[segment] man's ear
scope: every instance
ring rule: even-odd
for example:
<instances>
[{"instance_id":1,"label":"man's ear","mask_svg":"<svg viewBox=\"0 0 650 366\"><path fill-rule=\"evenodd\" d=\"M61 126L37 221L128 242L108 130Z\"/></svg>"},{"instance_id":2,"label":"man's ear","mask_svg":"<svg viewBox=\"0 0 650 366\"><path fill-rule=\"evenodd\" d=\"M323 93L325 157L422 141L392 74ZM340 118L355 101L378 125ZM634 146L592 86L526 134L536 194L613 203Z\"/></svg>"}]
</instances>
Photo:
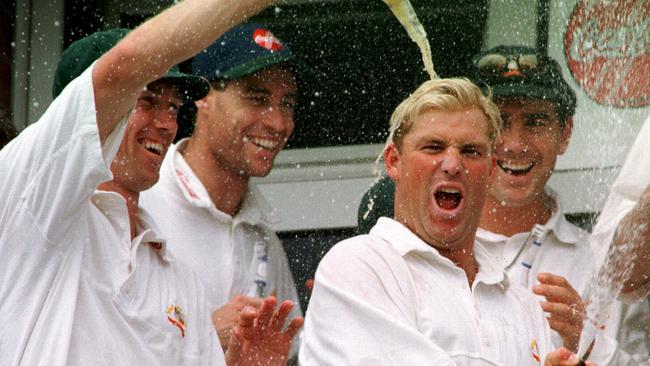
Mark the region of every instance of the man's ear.
<instances>
[{"instance_id":1,"label":"man's ear","mask_svg":"<svg viewBox=\"0 0 650 366\"><path fill-rule=\"evenodd\" d=\"M384 150L383 157L384 155L384 162L387 174L393 181L397 182L400 172L401 167L400 164L400 155L396 145L394 143L390 143Z\"/></svg>"},{"instance_id":2,"label":"man's ear","mask_svg":"<svg viewBox=\"0 0 650 366\"><path fill-rule=\"evenodd\" d=\"M560 155L564 153L566 150L568 146L572 132L573 124L573 117L571 116L566 119L565 124L562 131L561 132L561 143L559 153Z\"/></svg>"},{"instance_id":3,"label":"man's ear","mask_svg":"<svg viewBox=\"0 0 650 366\"><path fill-rule=\"evenodd\" d=\"M207 97L208 99L209 94L203 98L194 102L197 109L200 110L207 107L208 106L208 102Z\"/></svg>"}]
</instances>

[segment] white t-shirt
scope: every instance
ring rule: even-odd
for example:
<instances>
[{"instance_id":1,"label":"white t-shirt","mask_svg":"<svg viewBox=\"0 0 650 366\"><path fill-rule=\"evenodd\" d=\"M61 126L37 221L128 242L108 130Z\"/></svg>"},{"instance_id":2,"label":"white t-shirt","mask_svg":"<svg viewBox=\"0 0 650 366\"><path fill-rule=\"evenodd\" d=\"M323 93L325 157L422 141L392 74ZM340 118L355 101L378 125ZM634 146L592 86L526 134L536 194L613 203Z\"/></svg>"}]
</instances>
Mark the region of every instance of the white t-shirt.
<instances>
[{"instance_id":1,"label":"white t-shirt","mask_svg":"<svg viewBox=\"0 0 650 366\"><path fill-rule=\"evenodd\" d=\"M113 179L109 167L121 142L124 121L101 146L96 120L91 67L69 85L52 104L40 120L29 127L0 153L0 269L0 312L5 320L0 328L0 365L165 365L226 364L205 307L203 291L197 279L176 265L164 242L154 232L151 220L145 212L140 212L136 238L131 240L126 201L117 193L96 191L97 184Z\"/></svg>"},{"instance_id":2,"label":"white t-shirt","mask_svg":"<svg viewBox=\"0 0 650 366\"><path fill-rule=\"evenodd\" d=\"M509 237L479 228L477 232L477 239L503 267L511 280L530 289L538 283L537 274L541 272L551 273L564 277L578 293L583 294L589 284L593 271L598 269L593 249L589 242L589 233L568 222L564 216L559 202L555 193L547 189L548 194L555 199L556 209L552 216L543 226L547 233L532 260L527 253L535 248L527 241L531 232L519 233ZM602 326L589 359L601 366L612 365L637 365L639 360L648 360L648 340L640 341L647 333L643 328L650 329L650 308L643 306L625 307L617 301L611 310L608 321ZM563 341L559 334L552 329L553 341L556 347L563 346ZM533 265L525 272L517 269L524 268L521 263L524 257ZM645 325L626 324L628 318ZM545 301L544 297L537 295L538 301Z\"/></svg>"},{"instance_id":3,"label":"white t-shirt","mask_svg":"<svg viewBox=\"0 0 650 366\"><path fill-rule=\"evenodd\" d=\"M522 287L511 285L503 272L478 243L475 247L475 257L479 265L479 271L470 289L465 272L398 222L387 218L380 218L369 234L350 238L334 246L321 262L316 274L315 285L307 314L300 356L300 365L541 365L544 357L551 349L550 330L539 306L532 295Z\"/></svg>"}]
</instances>

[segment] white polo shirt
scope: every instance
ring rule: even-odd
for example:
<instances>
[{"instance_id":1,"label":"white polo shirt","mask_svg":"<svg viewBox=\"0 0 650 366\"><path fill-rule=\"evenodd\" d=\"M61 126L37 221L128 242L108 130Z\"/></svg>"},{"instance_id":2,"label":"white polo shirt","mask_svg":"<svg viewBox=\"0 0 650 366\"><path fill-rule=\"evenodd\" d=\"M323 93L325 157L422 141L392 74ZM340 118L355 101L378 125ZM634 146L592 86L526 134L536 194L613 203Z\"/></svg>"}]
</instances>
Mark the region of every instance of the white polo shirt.
<instances>
[{"instance_id":1,"label":"white polo shirt","mask_svg":"<svg viewBox=\"0 0 650 366\"><path fill-rule=\"evenodd\" d=\"M268 257L265 296L273 294L280 300L291 300L295 303L290 318L302 315L294 282L284 249L272 228L279 221L274 211L253 184L249 184L248 191L239 211L234 217L216 209L205 187L189 166L179 151L187 142L186 138L170 148L161 167L160 180L155 186L141 194L140 205L150 212L179 261L194 271L204 285L211 311L216 310L237 295L254 295L257 264L254 254L255 242L267 243Z\"/></svg>"},{"instance_id":2,"label":"white polo shirt","mask_svg":"<svg viewBox=\"0 0 650 366\"><path fill-rule=\"evenodd\" d=\"M124 123L101 146L97 126L91 75L92 66L69 85L52 104L40 120L29 127L0 153L0 269L0 312L5 320L0 328L0 365L165 365L226 364L204 305L204 296L198 280L175 263L164 242L154 232L151 219L146 213L140 212L136 238L131 240L126 201L117 193L96 191L97 184L113 179L109 167L120 144Z\"/></svg>"},{"instance_id":3,"label":"white polo shirt","mask_svg":"<svg viewBox=\"0 0 650 366\"><path fill-rule=\"evenodd\" d=\"M511 280L530 289L538 283L537 274L541 272L549 272L564 277L582 295L589 284L593 272L598 265L593 248L589 242L589 233L567 221L562 211L557 195L548 188L547 193L555 200L556 210L544 226L547 234L537 252L531 267L526 276L522 277L524 272L515 270L531 247L524 247L531 232L519 233L509 237L479 228L477 232L477 239L507 272ZM598 334L597 339L589 359L601 366L612 365L636 365L639 360L648 360L648 331L643 329L650 329L650 308L644 304L628 308L616 301L611 310L608 321L602 325L603 329ZM558 347L563 345L562 337L552 329L553 343ZM545 301L544 297L535 295L539 301ZM640 324L628 324L631 319Z\"/></svg>"},{"instance_id":4,"label":"white polo shirt","mask_svg":"<svg viewBox=\"0 0 650 366\"><path fill-rule=\"evenodd\" d=\"M508 273L510 279L529 288L538 283L537 276L538 272L549 272L565 277L579 293L582 293L590 278L594 263L594 254L588 242L588 233L577 226L567 221L554 192L547 190L548 194L553 197L556 204L556 209L550 219L543 225L547 234L538 250L531 267L526 276L520 271L515 271L516 267L520 266L521 259L532 246L523 248L531 232L518 233L509 237L479 228L476 235L477 240L484 246L493 257ZM545 298L537 296L540 301Z\"/></svg>"},{"instance_id":5,"label":"white polo shirt","mask_svg":"<svg viewBox=\"0 0 650 366\"><path fill-rule=\"evenodd\" d=\"M322 260L316 274L315 285L307 314L300 354L300 365L540 365L545 355L551 350L550 331L540 308L531 294L522 287L510 285L504 273L479 244L475 245L475 256L480 268L470 288L465 272L395 220L382 217L368 234L350 238L334 246Z\"/></svg>"}]
</instances>

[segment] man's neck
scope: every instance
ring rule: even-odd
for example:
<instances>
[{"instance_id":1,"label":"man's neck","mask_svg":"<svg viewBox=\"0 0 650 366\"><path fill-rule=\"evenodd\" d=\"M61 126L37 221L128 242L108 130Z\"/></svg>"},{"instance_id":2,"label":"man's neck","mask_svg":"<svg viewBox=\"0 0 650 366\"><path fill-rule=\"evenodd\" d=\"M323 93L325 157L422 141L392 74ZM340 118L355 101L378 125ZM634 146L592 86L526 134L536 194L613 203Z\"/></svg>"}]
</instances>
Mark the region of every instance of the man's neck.
<instances>
[{"instance_id":1,"label":"man's neck","mask_svg":"<svg viewBox=\"0 0 650 366\"><path fill-rule=\"evenodd\" d=\"M471 288L477 274L479 266L475 259L472 245L468 249L448 251L442 250L439 251L441 255L447 258L452 261L455 265L463 270L466 274L468 281L469 287Z\"/></svg>"},{"instance_id":2,"label":"man's neck","mask_svg":"<svg viewBox=\"0 0 650 366\"><path fill-rule=\"evenodd\" d=\"M470 289L474 281L479 268L474 256L475 235L470 238L465 238L459 239L459 242L453 244L437 242L435 244L425 241L432 247L442 256L448 259L465 272L469 283ZM452 246L455 249L444 249Z\"/></svg>"},{"instance_id":3,"label":"man's neck","mask_svg":"<svg viewBox=\"0 0 650 366\"><path fill-rule=\"evenodd\" d=\"M238 171L226 168L210 151L204 151L199 144L190 139L181 152L185 160L195 174L205 187L213 203L218 210L233 216L238 212L248 188L248 178L240 175Z\"/></svg>"},{"instance_id":4,"label":"man's neck","mask_svg":"<svg viewBox=\"0 0 650 366\"><path fill-rule=\"evenodd\" d=\"M115 192L119 194L124 198L126 202L129 219L130 229L130 235L131 239L134 239L136 235L137 218L139 197L139 192L133 192L125 188L114 181L110 181L100 184L98 187L99 190Z\"/></svg>"},{"instance_id":5,"label":"man's neck","mask_svg":"<svg viewBox=\"0 0 650 366\"><path fill-rule=\"evenodd\" d=\"M482 210L479 227L488 231L507 236L511 236L518 233L527 232L531 230L535 224L545 224L551 217L553 213L555 204L553 198L544 193L539 198L532 201L528 204L517 207L504 205L489 196Z\"/></svg>"}]
</instances>

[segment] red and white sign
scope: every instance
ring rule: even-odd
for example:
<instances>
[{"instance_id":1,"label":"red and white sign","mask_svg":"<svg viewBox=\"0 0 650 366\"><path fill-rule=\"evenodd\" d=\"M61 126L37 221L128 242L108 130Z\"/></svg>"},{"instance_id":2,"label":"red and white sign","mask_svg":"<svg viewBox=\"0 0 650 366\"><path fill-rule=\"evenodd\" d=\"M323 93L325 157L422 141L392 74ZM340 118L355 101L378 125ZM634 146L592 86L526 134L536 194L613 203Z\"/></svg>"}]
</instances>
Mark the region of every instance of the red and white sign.
<instances>
[{"instance_id":1,"label":"red and white sign","mask_svg":"<svg viewBox=\"0 0 650 366\"><path fill-rule=\"evenodd\" d=\"M284 47L280 40L275 37L271 32L265 29L256 29L253 35L253 38L256 44L270 51L281 51Z\"/></svg>"},{"instance_id":2,"label":"red and white sign","mask_svg":"<svg viewBox=\"0 0 650 366\"><path fill-rule=\"evenodd\" d=\"M579 0L569 20L565 37L565 52L569 69L580 87L594 100L599 104L620 107L641 107L650 104L650 0L605 0L601 1Z\"/></svg>"}]
</instances>

